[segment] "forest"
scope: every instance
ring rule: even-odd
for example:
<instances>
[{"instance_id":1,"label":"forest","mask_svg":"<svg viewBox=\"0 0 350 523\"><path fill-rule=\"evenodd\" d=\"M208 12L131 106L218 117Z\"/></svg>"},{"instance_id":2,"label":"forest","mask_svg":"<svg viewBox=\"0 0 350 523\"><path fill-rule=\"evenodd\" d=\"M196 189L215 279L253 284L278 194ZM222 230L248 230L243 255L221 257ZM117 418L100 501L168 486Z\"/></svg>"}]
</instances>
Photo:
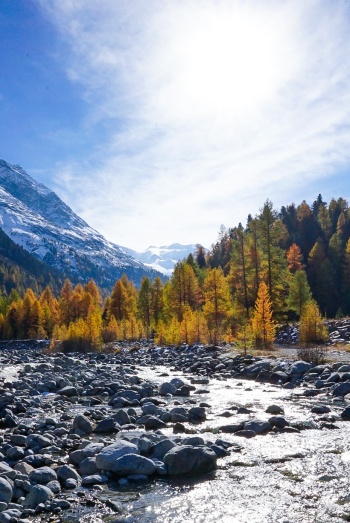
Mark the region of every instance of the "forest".
<instances>
[{"instance_id":1,"label":"forest","mask_svg":"<svg viewBox=\"0 0 350 523\"><path fill-rule=\"evenodd\" d=\"M29 288L22 294L15 289L0 296L0 339L48 338L74 350L97 348L103 344L119 340L154 339L157 344L205 343L236 342L243 345L268 348L273 342L276 327L282 323L300 321L301 335L305 341L322 341L325 336L321 318L343 317L350 314L350 210L347 201L342 198L332 199L328 205L320 194L311 206L305 201L275 210L271 201L267 200L254 218L249 214L245 227L240 223L231 229L221 226L217 241L208 251L198 244L195 252L176 264L172 277L164 283L157 277L152 281L147 277L143 278L138 289L124 274L115 284L110 294L103 300L95 282L73 284L68 278L57 293L48 285L40 294Z\"/></svg>"}]
</instances>

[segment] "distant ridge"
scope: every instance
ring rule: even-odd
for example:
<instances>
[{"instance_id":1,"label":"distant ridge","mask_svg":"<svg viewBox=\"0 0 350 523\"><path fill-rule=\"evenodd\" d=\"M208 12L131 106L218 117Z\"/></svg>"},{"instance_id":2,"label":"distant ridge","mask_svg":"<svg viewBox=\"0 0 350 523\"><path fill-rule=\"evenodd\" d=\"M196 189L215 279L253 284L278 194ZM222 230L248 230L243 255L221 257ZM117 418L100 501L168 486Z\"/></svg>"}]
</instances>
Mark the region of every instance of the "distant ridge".
<instances>
[{"instance_id":1,"label":"distant ridge","mask_svg":"<svg viewBox=\"0 0 350 523\"><path fill-rule=\"evenodd\" d=\"M123 247L123 249L135 258L147 266L152 268L162 273L167 276L171 276L172 273L177 262L187 258L189 254L194 254L197 246L194 244L183 245L178 243L174 243L168 246L163 246L159 247L153 246L148 247L145 251L139 252Z\"/></svg>"}]
</instances>

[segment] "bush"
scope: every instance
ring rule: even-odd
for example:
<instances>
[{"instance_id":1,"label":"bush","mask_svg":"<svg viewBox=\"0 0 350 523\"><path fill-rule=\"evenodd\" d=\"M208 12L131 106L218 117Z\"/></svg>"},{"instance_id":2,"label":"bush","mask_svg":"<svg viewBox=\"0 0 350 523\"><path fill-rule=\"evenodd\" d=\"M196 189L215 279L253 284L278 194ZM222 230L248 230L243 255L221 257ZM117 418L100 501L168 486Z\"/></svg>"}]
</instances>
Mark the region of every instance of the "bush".
<instances>
[{"instance_id":1,"label":"bush","mask_svg":"<svg viewBox=\"0 0 350 523\"><path fill-rule=\"evenodd\" d=\"M316 365L323 364L327 361L327 354L328 350L327 347L301 347L297 349L297 358L299 359Z\"/></svg>"}]
</instances>

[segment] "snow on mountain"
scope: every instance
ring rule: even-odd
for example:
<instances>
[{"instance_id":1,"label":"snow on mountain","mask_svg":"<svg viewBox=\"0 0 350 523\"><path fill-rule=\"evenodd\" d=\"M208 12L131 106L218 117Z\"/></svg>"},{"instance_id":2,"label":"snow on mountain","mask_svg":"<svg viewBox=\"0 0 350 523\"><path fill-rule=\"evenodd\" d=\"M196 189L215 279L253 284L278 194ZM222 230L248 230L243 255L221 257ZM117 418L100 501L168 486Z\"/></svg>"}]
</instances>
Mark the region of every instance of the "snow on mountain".
<instances>
[{"instance_id":1,"label":"snow on mountain","mask_svg":"<svg viewBox=\"0 0 350 523\"><path fill-rule=\"evenodd\" d=\"M139 252L123 247L123 249L135 258L147 266L152 268L162 273L167 276L171 276L172 273L177 262L187 258L190 253L194 254L196 248L196 244L182 245L178 243L175 243L168 246L163 246L159 247L153 246L148 247L145 251Z\"/></svg>"},{"instance_id":2,"label":"snow on mountain","mask_svg":"<svg viewBox=\"0 0 350 523\"><path fill-rule=\"evenodd\" d=\"M37 182L20 167L0 160L0 226L13 241L43 261L67 274L73 274L83 281L87 281L92 277L101 287L110 288L124 272L137 286L143 275L147 275L152 279L159 274L151 268L144 265L119 246L108 241L71 210L55 193L42 184Z\"/></svg>"}]
</instances>

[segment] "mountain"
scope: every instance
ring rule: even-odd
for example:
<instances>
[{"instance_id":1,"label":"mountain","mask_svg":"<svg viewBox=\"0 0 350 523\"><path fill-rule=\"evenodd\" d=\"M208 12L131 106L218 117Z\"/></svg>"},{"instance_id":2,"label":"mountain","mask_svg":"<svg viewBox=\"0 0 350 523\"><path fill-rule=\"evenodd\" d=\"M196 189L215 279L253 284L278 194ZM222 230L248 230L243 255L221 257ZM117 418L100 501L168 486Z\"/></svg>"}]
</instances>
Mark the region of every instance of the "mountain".
<instances>
[{"instance_id":1,"label":"mountain","mask_svg":"<svg viewBox=\"0 0 350 523\"><path fill-rule=\"evenodd\" d=\"M153 246L148 247L145 251L139 252L123 247L123 249L136 259L138 260L147 266L152 268L162 273L167 276L171 276L172 273L177 262L188 257L189 254L194 253L196 249L196 245L192 244L186 245L182 245L178 243L175 243L168 246L157 247Z\"/></svg>"},{"instance_id":2,"label":"mountain","mask_svg":"<svg viewBox=\"0 0 350 523\"><path fill-rule=\"evenodd\" d=\"M1 228L0 231L0 291L9 295L14 288L20 295L24 295L26 289L30 287L36 294L41 294L47 285L50 285L54 293L58 294L64 282L64 275L52 267L50 267L32 255L20 246L13 242L5 233Z\"/></svg>"},{"instance_id":3,"label":"mountain","mask_svg":"<svg viewBox=\"0 0 350 523\"><path fill-rule=\"evenodd\" d=\"M0 228L17 244L48 265L62 272L67 276L85 282L92 277L101 288L110 290L117 279L121 277L123 273L138 286L143 276L148 275L151 280L160 274L149 267L145 266L120 247L108 241L71 210L55 193L42 184L37 182L20 167L16 165L11 165L4 160L0 160Z\"/></svg>"}]
</instances>

